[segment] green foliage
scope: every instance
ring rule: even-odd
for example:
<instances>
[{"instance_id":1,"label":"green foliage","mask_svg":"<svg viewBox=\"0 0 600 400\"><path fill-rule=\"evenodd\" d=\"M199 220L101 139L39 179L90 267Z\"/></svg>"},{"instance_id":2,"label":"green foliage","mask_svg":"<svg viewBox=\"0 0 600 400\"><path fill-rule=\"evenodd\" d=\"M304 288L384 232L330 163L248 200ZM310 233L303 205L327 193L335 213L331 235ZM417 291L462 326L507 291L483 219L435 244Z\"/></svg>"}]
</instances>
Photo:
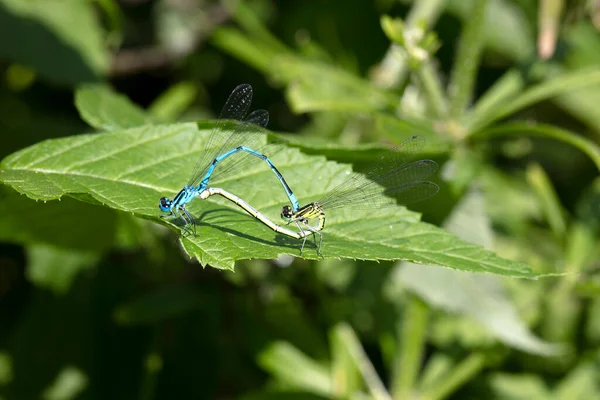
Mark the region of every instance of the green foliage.
<instances>
[{"instance_id":1,"label":"green foliage","mask_svg":"<svg viewBox=\"0 0 600 400\"><path fill-rule=\"evenodd\" d=\"M108 61L102 40L102 31L94 14L92 3L78 0L30 0L26 1L14 0L1 0L0 5L0 34L9 40L4 40L0 46L0 56L35 68L37 72L46 78L57 83L73 85L83 82L97 80L108 69ZM20 38L27 38L27 40L17 40Z\"/></svg>"},{"instance_id":2,"label":"green foliage","mask_svg":"<svg viewBox=\"0 0 600 400\"><path fill-rule=\"evenodd\" d=\"M97 85L88 85L80 88L75 95L75 104L80 113L81 118L92 127L101 130L111 131L133 127L151 123L152 119L142 110L123 96L115 93L109 88Z\"/></svg>"},{"instance_id":3,"label":"green foliage","mask_svg":"<svg viewBox=\"0 0 600 400\"><path fill-rule=\"evenodd\" d=\"M71 195L93 204L99 204L146 218L157 218L157 199L167 194L172 198L188 179L188 171L205 147L205 142L212 129L212 125L198 131L193 123L144 127L118 132L86 135L43 142L13 155L3 161L0 180L34 200L52 200ZM418 215L398 207L381 210L375 215L371 211L341 210L328 216L323 251L326 257L381 260L406 260L478 272L489 272L510 276L533 276L527 266L502 259L457 239L435 226L418 222ZM280 254L298 255L299 241L282 237L243 213L234 204L211 202L200 205L192 204L189 209L201 222L196 236L187 236L181 239L185 250L203 265L232 269L234 260L257 258L275 258ZM303 156L297 150L278 153L273 160L293 187L298 187L296 194L303 205L318 198L345 179L347 169L319 158ZM211 182L214 186L234 187L237 194L275 221L284 201L284 193L280 193L279 200L273 197L270 190L277 182L266 165L257 165L256 169L228 177L226 182ZM315 248L305 250L306 257L318 259ZM301 179L309 179L310 185L300 185Z\"/></svg>"},{"instance_id":4,"label":"green foliage","mask_svg":"<svg viewBox=\"0 0 600 400\"><path fill-rule=\"evenodd\" d=\"M600 397L600 279L597 268L600 257L600 157L598 8L590 4L496 0L437 0L366 2L220 2L0 0L0 58L0 111L3 140L0 156L0 379L0 399L175 398L306 399L592 399ZM223 198L195 199L188 206L198 223L198 236L179 237L182 221L159 218L158 199L179 192L204 147L226 95L242 81L254 86L253 108L266 108L270 113L269 135L284 139L289 146L272 158L302 203L316 200L352 171L364 171L393 145L414 134L427 138L422 156L440 164L438 195L420 204L369 211L336 209L327 214L320 260L311 236L301 257L299 241L274 232ZM261 161L212 184L242 198L277 223L287 198L267 165Z\"/></svg>"}]
</instances>

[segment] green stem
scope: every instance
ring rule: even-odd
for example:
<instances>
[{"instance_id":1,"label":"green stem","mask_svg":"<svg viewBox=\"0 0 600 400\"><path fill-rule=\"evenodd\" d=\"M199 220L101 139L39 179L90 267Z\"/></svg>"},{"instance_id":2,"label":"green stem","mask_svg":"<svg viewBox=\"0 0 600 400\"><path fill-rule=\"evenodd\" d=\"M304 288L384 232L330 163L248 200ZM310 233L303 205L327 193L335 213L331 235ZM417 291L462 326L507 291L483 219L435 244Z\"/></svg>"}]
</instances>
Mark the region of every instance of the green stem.
<instances>
[{"instance_id":1,"label":"green stem","mask_svg":"<svg viewBox=\"0 0 600 400\"><path fill-rule=\"evenodd\" d=\"M433 400L437 400L446 398L462 385L470 380L483 369L486 363L486 356L482 353L476 353L469 356L464 360L453 368L451 373L432 390L422 395L422 399Z\"/></svg>"},{"instance_id":2,"label":"green stem","mask_svg":"<svg viewBox=\"0 0 600 400\"><path fill-rule=\"evenodd\" d=\"M435 118L440 118L446 116L448 111L448 107L446 98L442 88L442 85L430 61L425 61L420 66L417 72L419 76L423 91L427 99L429 107Z\"/></svg>"},{"instance_id":3,"label":"green stem","mask_svg":"<svg viewBox=\"0 0 600 400\"><path fill-rule=\"evenodd\" d=\"M443 12L446 7L447 0L417 0L419 1L414 1L413 6L409 12L406 21L408 26L413 26L422 25L423 29L427 30L433 26L438 19L440 14Z\"/></svg>"},{"instance_id":4,"label":"green stem","mask_svg":"<svg viewBox=\"0 0 600 400\"><path fill-rule=\"evenodd\" d=\"M374 366L370 361L353 329L348 324L343 324L338 327L337 333L342 341L346 344L348 351L366 384L373 399L378 400L392 400L385 387L385 386L378 376Z\"/></svg>"},{"instance_id":5,"label":"green stem","mask_svg":"<svg viewBox=\"0 0 600 400\"><path fill-rule=\"evenodd\" d=\"M555 235L557 240L562 244L564 243L565 235L567 228L567 222L557 193L551 182L549 177L540 165L536 163L532 163L526 167L526 177L528 182L534 191L539 200L543 214L544 214L553 234Z\"/></svg>"},{"instance_id":6,"label":"green stem","mask_svg":"<svg viewBox=\"0 0 600 400\"><path fill-rule=\"evenodd\" d=\"M472 2L472 10L465 26L454 64L449 87L449 95L451 107L450 112L451 117L458 119L463 115L468 107L473 95L473 91L480 59L484 43L487 0L476 0Z\"/></svg>"},{"instance_id":7,"label":"green stem","mask_svg":"<svg viewBox=\"0 0 600 400\"><path fill-rule=\"evenodd\" d=\"M417 297L413 295L410 300L405 312L401 327L399 352L394 367L394 374L392 378L392 397L399 400L404 399L410 399L421 366L426 338L426 330L428 325L429 309L428 305Z\"/></svg>"},{"instance_id":8,"label":"green stem","mask_svg":"<svg viewBox=\"0 0 600 400\"><path fill-rule=\"evenodd\" d=\"M494 113L496 109L500 108L504 104L510 102L522 92L525 85L523 74L518 69L512 69L508 71L489 88L482 96L478 98L467 118L464 120L463 125L468 131L474 131L474 127L486 127L480 123L485 120L489 115Z\"/></svg>"}]
</instances>

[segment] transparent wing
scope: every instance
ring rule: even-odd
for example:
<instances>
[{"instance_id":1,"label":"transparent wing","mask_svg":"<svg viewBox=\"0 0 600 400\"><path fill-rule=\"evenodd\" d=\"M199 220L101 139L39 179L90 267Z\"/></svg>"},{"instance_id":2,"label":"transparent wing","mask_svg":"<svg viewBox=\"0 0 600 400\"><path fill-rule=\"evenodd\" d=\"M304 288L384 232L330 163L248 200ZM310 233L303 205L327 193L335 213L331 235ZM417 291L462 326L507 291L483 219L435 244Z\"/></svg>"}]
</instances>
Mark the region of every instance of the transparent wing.
<instances>
[{"instance_id":1,"label":"transparent wing","mask_svg":"<svg viewBox=\"0 0 600 400\"><path fill-rule=\"evenodd\" d=\"M415 157L425 145L425 138L418 136L413 136L403 142L389 153L381 157L378 163L366 174L353 173L349 178L325 195L319 202L325 210L347 206L357 209L379 208L397 204L407 204L423 200L432 196L440 190L435 183L424 181L438 169L438 164L431 160L422 160L406 164Z\"/></svg>"},{"instance_id":2,"label":"transparent wing","mask_svg":"<svg viewBox=\"0 0 600 400\"><path fill-rule=\"evenodd\" d=\"M260 154L270 158L285 148L285 142L280 140L268 141L265 138L264 128L268 125L269 117L267 110L255 110L242 122L237 126L234 132L229 138L223 152L242 146L253 150ZM217 166L211 178L211 182L217 182L235 176L240 172L250 170L254 167L263 164L267 163L256 156L245 151L240 151L222 160Z\"/></svg>"},{"instance_id":3,"label":"transparent wing","mask_svg":"<svg viewBox=\"0 0 600 400\"><path fill-rule=\"evenodd\" d=\"M187 186L196 186L204 176L210 164L216 157L224 152L223 149L227 147L227 143L230 137L234 135L235 131L228 135L223 129L224 125L228 124L228 120L236 120L240 121L244 119L250 107L253 95L253 91L251 85L247 84L241 84L234 89L228 98L223 108L206 144L201 156L195 166Z\"/></svg>"}]
</instances>

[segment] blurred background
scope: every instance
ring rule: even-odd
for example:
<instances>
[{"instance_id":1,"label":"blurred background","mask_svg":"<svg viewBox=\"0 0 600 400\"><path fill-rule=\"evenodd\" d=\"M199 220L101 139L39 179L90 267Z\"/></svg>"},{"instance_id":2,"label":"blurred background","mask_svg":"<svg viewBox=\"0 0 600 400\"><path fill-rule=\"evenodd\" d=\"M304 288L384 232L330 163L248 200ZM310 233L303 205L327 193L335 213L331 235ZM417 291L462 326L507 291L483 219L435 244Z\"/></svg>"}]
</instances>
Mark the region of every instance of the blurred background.
<instances>
[{"instance_id":1,"label":"blurred background","mask_svg":"<svg viewBox=\"0 0 600 400\"><path fill-rule=\"evenodd\" d=\"M147 222L98 207L91 216L90 240L67 235L83 202L68 198L45 204L33 202L2 186L0 193L0 399L446 399L600 399L600 111L600 2L593 0L440 0L316 1L90 0L0 0L0 157L44 140L93 132L81 105L88 91L132 102L158 122L193 121L215 118L234 86L248 82L254 87L254 106L269 110L271 131L285 133L303 151L362 168L381 154L377 150L418 132L428 139L427 155L440 163L440 194L412 209L423 212L423 219L507 258L529 264L535 272L556 275L539 280L521 280L407 263L293 259L238 261L234 273L201 266L183 254L174 237L143 228ZM31 213L24 227L18 218Z\"/></svg>"}]
</instances>

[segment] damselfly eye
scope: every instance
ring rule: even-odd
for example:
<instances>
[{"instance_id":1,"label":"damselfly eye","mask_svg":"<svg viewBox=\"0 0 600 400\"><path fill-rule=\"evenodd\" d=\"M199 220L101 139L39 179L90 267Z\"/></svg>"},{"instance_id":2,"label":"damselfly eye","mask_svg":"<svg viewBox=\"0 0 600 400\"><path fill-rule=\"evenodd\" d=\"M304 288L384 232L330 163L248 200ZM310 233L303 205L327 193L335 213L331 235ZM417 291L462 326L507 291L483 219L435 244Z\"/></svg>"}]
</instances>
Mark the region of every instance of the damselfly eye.
<instances>
[{"instance_id":1,"label":"damselfly eye","mask_svg":"<svg viewBox=\"0 0 600 400\"><path fill-rule=\"evenodd\" d=\"M164 197L159 200L159 209L164 212L169 211L170 201L168 198Z\"/></svg>"},{"instance_id":2,"label":"damselfly eye","mask_svg":"<svg viewBox=\"0 0 600 400\"><path fill-rule=\"evenodd\" d=\"M292 216L291 207L286 205L282 208L281 217L286 220L291 218Z\"/></svg>"}]
</instances>

